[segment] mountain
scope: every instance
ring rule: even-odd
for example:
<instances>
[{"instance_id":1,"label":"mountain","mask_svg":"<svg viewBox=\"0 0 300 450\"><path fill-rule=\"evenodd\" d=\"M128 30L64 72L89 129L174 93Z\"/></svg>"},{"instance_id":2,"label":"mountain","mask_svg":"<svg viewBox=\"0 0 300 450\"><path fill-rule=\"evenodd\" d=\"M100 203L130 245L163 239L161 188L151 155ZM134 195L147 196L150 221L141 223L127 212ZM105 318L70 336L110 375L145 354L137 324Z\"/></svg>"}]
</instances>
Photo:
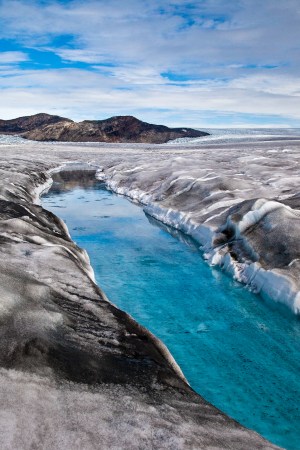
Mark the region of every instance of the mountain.
<instances>
[{"instance_id":1,"label":"mountain","mask_svg":"<svg viewBox=\"0 0 300 450\"><path fill-rule=\"evenodd\" d=\"M208 135L208 133L188 128L170 128L166 126L150 124L142 121L132 116L117 116L104 120L84 121L76 123L69 119L61 117L44 114L36 114L38 115L23 117L6 121L0 121L0 133L18 134L27 139L42 141L86 142L131 143L152 143L157 144L164 143L170 140L186 137L199 137Z\"/></svg>"},{"instance_id":2,"label":"mountain","mask_svg":"<svg viewBox=\"0 0 300 450\"><path fill-rule=\"evenodd\" d=\"M0 133L15 134L19 134L19 133L31 131L39 127L47 126L48 125L52 125L62 121L67 122L73 122L69 119L65 118L59 116L46 114L44 113L40 113L31 116L27 116L21 117L15 119L7 120L0 120Z\"/></svg>"}]
</instances>

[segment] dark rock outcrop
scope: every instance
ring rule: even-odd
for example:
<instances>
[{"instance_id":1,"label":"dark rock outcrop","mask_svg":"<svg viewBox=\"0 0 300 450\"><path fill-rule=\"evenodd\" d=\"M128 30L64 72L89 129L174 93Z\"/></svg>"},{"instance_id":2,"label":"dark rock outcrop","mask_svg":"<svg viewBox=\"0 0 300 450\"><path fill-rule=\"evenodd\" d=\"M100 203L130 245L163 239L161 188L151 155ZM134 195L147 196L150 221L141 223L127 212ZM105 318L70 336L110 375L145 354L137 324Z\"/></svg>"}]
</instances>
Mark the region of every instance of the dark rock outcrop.
<instances>
[{"instance_id":1,"label":"dark rock outcrop","mask_svg":"<svg viewBox=\"0 0 300 450\"><path fill-rule=\"evenodd\" d=\"M166 126L150 124L139 120L132 116L116 116L105 120L85 121L77 123L65 118L43 114L36 114L38 115L15 119L7 121L0 121L0 133L21 134L23 138L40 141L86 142L130 143L146 143L161 144L178 138L207 136L208 133L188 128L170 128Z\"/></svg>"},{"instance_id":2,"label":"dark rock outcrop","mask_svg":"<svg viewBox=\"0 0 300 450\"><path fill-rule=\"evenodd\" d=\"M21 117L15 119L7 120L0 120L0 133L11 134L17 134L34 130L38 128L51 125L56 124L60 122L73 122L69 119L54 115L50 115L45 113L40 113L31 116L27 116Z\"/></svg>"}]
</instances>

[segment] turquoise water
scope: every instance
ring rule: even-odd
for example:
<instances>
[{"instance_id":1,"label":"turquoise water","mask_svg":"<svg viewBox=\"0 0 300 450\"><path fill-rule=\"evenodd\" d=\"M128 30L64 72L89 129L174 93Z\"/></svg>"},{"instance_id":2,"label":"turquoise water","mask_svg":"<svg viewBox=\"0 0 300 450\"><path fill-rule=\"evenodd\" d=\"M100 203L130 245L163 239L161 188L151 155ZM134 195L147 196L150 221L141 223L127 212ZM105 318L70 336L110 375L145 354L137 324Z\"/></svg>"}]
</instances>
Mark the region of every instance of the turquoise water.
<instances>
[{"instance_id":1,"label":"turquoise water","mask_svg":"<svg viewBox=\"0 0 300 450\"><path fill-rule=\"evenodd\" d=\"M144 214L143 210L123 197L111 193L99 182L94 182L85 187L81 186L54 184L53 188L43 199L43 206L65 220L74 241L88 251L97 281L112 302L129 313L163 340L181 367L192 387L207 400L246 426L255 430L273 442L289 449L300 449L299 376L300 362L299 358L300 324L296 317L272 303L266 303L218 271L211 268L203 261L195 243L183 234L166 227Z\"/></svg>"}]
</instances>

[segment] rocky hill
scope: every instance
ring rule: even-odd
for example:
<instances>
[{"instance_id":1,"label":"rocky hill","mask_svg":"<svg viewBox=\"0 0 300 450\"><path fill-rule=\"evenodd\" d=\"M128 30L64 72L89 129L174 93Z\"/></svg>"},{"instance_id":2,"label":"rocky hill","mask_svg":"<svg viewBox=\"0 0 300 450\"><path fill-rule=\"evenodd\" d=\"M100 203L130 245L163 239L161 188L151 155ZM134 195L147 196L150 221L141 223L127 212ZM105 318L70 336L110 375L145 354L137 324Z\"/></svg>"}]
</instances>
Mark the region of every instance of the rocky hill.
<instances>
[{"instance_id":1,"label":"rocky hill","mask_svg":"<svg viewBox=\"0 0 300 450\"><path fill-rule=\"evenodd\" d=\"M161 125L150 124L139 120L132 116L116 116L105 120L74 122L72 120L57 116L53 116L46 114L36 114L38 115L15 119L7 121L0 121L0 133L20 134L24 138L40 141L88 142L129 143L151 143L158 144L179 138L188 137L199 137L208 135L208 133L188 128L171 128Z\"/></svg>"},{"instance_id":2,"label":"rocky hill","mask_svg":"<svg viewBox=\"0 0 300 450\"><path fill-rule=\"evenodd\" d=\"M21 117L15 119L7 120L0 120L0 133L5 134L19 134L24 132L28 132L44 126L56 124L63 121L64 123L73 122L69 119L54 115L51 115L43 113L39 113L31 116L27 116Z\"/></svg>"}]
</instances>

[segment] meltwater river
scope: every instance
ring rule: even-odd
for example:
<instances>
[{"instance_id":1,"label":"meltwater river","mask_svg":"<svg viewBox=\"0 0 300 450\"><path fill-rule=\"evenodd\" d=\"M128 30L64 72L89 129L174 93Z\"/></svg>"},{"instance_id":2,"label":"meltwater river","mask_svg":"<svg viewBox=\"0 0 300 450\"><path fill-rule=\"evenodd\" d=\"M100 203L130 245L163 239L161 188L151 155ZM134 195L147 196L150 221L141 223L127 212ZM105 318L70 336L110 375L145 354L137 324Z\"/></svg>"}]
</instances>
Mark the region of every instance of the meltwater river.
<instances>
[{"instance_id":1,"label":"meltwater river","mask_svg":"<svg viewBox=\"0 0 300 450\"><path fill-rule=\"evenodd\" d=\"M209 267L202 259L196 244L182 233L166 227L144 214L142 208L107 190L103 184L95 180L87 183L55 183L51 189L42 199L43 207L53 212L66 222L73 240L88 251L98 283L111 301L131 315L164 341L179 364L192 387L207 400L246 426L255 430L273 442L288 449L300 449L299 381L300 365L300 324L296 317L284 309L279 310L277 304L267 303L220 272Z\"/></svg>"}]
</instances>

